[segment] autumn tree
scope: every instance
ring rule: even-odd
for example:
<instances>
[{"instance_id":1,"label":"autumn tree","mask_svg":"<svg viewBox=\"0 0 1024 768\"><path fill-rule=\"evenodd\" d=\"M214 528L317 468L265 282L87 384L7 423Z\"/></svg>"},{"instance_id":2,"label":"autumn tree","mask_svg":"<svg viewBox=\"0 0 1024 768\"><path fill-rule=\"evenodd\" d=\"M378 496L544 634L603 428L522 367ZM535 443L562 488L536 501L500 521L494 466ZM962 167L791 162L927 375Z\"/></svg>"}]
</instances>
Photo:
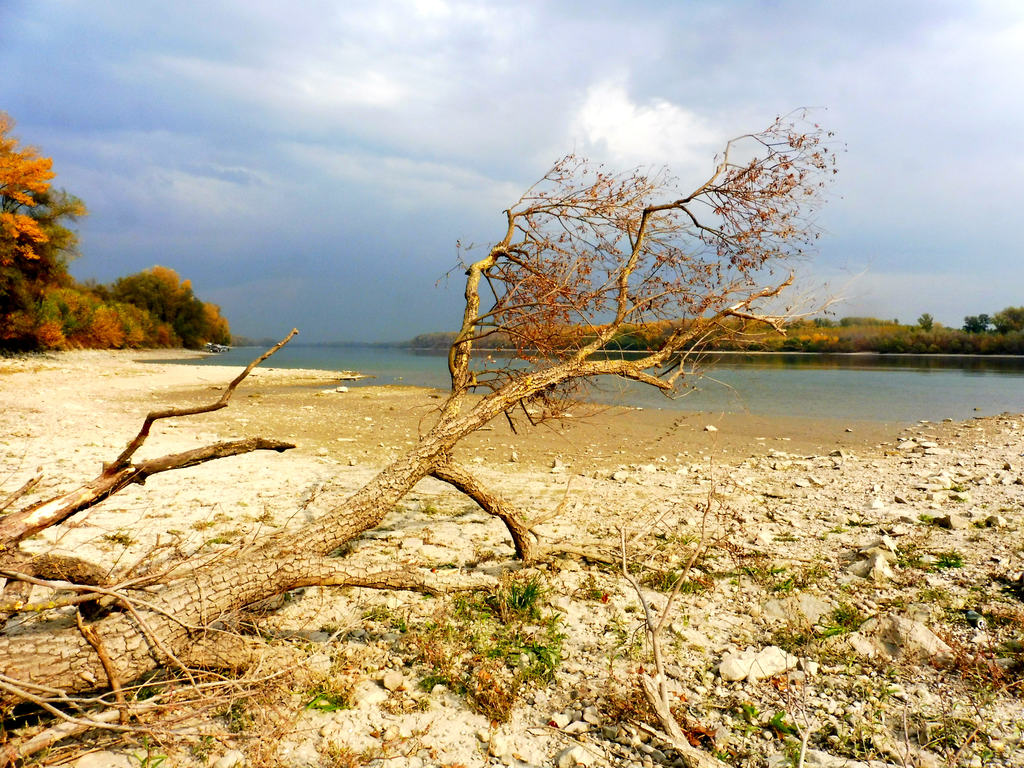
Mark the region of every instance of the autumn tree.
<instances>
[{"instance_id":1,"label":"autumn tree","mask_svg":"<svg viewBox=\"0 0 1024 768\"><path fill-rule=\"evenodd\" d=\"M87 212L81 201L61 190L53 189L50 183L54 177L51 158L41 156L34 147L23 147L11 133L13 122L6 113L0 113L0 339L31 344L39 325L34 310L47 286L62 284L68 280L67 263L76 255L77 237L68 226Z\"/></svg>"},{"instance_id":2,"label":"autumn tree","mask_svg":"<svg viewBox=\"0 0 1024 768\"><path fill-rule=\"evenodd\" d=\"M333 510L296 530L276 533L229 558L214 558L181 571L167 569L161 585L108 582L103 587L80 586L80 595L100 590L106 614L69 625L59 614L39 616L33 633L0 635L0 701L30 700L47 704L69 695L81 706L87 692L112 687L187 656L199 663L218 664L210 648L224 634L211 625L252 602L304 585L355 584L392 588L439 589L434 574L403 570L359 573L346 569L340 546L380 524L388 512L420 481L431 476L456 488L506 525L519 559L537 563L579 543L544 540L522 509L457 462L452 451L462 439L497 418L533 422L559 415L569 395L596 376L609 375L647 384L671 394L693 372L691 351L718 333L744 333L753 326L782 330L786 308L778 297L794 279L788 265L816 240L812 214L834 164L823 130L780 118L765 130L729 141L706 177L685 191L667 172L617 174L572 155L560 161L504 213L504 226L494 245L465 263L465 307L448 359L452 390L418 442ZM18 541L62 521L148 474L208 460L242 447L224 444L144 462L134 457L158 420L225 407L239 377L214 405L153 412L127 448L88 486L0 519L0 544L9 554L1 570L13 591L26 583L57 585L62 573L17 555ZM672 327L651 350L634 357L607 354L607 344L628 325L656 321ZM509 340L515 361L496 365L477 351L482 341L499 333ZM708 764L698 753L689 755L691 764ZM130 714L122 696L117 707Z\"/></svg>"},{"instance_id":3,"label":"autumn tree","mask_svg":"<svg viewBox=\"0 0 1024 768\"><path fill-rule=\"evenodd\" d=\"M183 346L196 349L206 342L230 344L230 331L226 322L215 305L204 303L195 296L190 280L182 280L174 270L161 266L155 266L150 269L116 280L108 292L112 299L137 306L149 312L156 320L168 324Z\"/></svg>"}]
</instances>

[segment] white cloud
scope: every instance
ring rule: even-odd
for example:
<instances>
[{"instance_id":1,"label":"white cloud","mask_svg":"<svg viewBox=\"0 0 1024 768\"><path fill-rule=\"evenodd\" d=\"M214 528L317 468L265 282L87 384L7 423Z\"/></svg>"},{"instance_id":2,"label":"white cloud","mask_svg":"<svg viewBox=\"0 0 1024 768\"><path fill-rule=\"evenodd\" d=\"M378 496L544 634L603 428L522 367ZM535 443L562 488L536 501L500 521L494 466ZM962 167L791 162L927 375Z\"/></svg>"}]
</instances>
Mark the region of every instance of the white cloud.
<instances>
[{"instance_id":1,"label":"white cloud","mask_svg":"<svg viewBox=\"0 0 1024 768\"><path fill-rule=\"evenodd\" d=\"M632 101L622 82L606 81L591 86L572 124L571 133L584 141L585 152L601 155L621 165L666 164L678 172L699 164L706 165L719 147L723 135L705 117L665 99L653 99L643 105Z\"/></svg>"},{"instance_id":2,"label":"white cloud","mask_svg":"<svg viewBox=\"0 0 1024 768\"><path fill-rule=\"evenodd\" d=\"M399 105L408 95L408 89L391 75L370 68L342 71L314 62L308 62L288 69L272 70L267 67L228 63L192 57L163 56L156 60L157 66L170 74L210 91L261 105L271 105L277 110L297 110L314 113L348 107L390 108Z\"/></svg>"},{"instance_id":3,"label":"white cloud","mask_svg":"<svg viewBox=\"0 0 1024 768\"><path fill-rule=\"evenodd\" d=\"M444 207L450 212L471 208L481 212L497 213L514 202L523 191L516 184L488 177L472 169L450 164L392 156L340 150L324 145L290 143L283 148L296 161L352 188L364 190L368 194L387 199L389 205L410 209L430 210Z\"/></svg>"}]
</instances>

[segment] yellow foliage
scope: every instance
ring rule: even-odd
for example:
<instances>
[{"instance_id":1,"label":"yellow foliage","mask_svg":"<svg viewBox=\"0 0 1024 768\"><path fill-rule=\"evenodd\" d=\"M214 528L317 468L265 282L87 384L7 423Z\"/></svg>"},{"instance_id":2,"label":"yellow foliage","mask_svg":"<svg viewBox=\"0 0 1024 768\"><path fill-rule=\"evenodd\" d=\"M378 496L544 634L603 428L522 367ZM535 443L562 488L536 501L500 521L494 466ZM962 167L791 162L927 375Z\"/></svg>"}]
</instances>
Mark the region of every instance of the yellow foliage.
<instances>
[{"instance_id":1,"label":"yellow foliage","mask_svg":"<svg viewBox=\"0 0 1024 768\"><path fill-rule=\"evenodd\" d=\"M228 322L220 313L220 306L211 303L203 302L203 311L205 324L208 330L209 340L218 343L230 343L230 331Z\"/></svg>"},{"instance_id":2,"label":"yellow foliage","mask_svg":"<svg viewBox=\"0 0 1024 768\"><path fill-rule=\"evenodd\" d=\"M16 256L25 259L39 258L33 246L47 241L47 237L35 220L20 210L34 208L37 204L36 196L46 194L55 175L52 169L52 159L40 156L34 147L19 148L17 139L8 135L14 124L9 116L0 111L0 210L0 243L5 240L7 247L0 248L0 264L10 265Z\"/></svg>"},{"instance_id":3,"label":"yellow foliage","mask_svg":"<svg viewBox=\"0 0 1024 768\"><path fill-rule=\"evenodd\" d=\"M47 349L54 349L63 347L65 340L60 321L55 320L48 320L41 323L36 329L34 334L39 347Z\"/></svg>"},{"instance_id":4,"label":"yellow foliage","mask_svg":"<svg viewBox=\"0 0 1024 768\"><path fill-rule=\"evenodd\" d=\"M121 320L116 310L106 306L98 307L92 317L89 331L92 344L98 348L120 348L124 346L126 334L122 326Z\"/></svg>"}]
</instances>

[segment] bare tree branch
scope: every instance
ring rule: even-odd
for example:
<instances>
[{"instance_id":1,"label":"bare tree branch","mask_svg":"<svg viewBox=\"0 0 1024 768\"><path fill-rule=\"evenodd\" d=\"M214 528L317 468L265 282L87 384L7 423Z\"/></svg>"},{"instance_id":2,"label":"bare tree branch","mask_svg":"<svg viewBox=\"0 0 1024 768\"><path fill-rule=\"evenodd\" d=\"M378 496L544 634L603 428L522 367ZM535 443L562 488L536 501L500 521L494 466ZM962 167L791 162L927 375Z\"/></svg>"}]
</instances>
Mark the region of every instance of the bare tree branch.
<instances>
[{"instance_id":1,"label":"bare tree branch","mask_svg":"<svg viewBox=\"0 0 1024 768\"><path fill-rule=\"evenodd\" d=\"M535 537L520 512L499 496L489 491L470 473L463 468L450 461L446 461L433 468L431 475L435 478L451 485L478 503L485 512L500 519L505 525L511 535L517 556L525 562L530 562L536 556Z\"/></svg>"},{"instance_id":2,"label":"bare tree branch","mask_svg":"<svg viewBox=\"0 0 1024 768\"><path fill-rule=\"evenodd\" d=\"M95 505L131 484L144 484L151 475L194 466L216 459L239 455L259 450L285 451L296 447L291 443L256 437L220 443L149 460L111 472L106 471L85 485L71 492L10 514L0 520L0 552L12 549L19 541L40 531L62 522L77 513Z\"/></svg>"},{"instance_id":3,"label":"bare tree branch","mask_svg":"<svg viewBox=\"0 0 1024 768\"><path fill-rule=\"evenodd\" d=\"M43 476L39 474L28 480L20 487L3 499L0 503L0 513L7 509L17 500L28 493L41 481Z\"/></svg>"}]
</instances>

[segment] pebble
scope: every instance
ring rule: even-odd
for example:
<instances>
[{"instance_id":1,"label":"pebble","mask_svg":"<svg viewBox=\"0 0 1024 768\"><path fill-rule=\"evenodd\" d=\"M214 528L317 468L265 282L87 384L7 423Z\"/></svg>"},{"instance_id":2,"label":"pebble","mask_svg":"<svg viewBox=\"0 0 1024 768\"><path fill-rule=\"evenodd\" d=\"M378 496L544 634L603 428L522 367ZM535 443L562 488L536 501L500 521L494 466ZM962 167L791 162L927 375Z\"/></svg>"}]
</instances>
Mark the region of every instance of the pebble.
<instances>
[{"instance_id":1,"label":"pebble","mask_svg":"<svg viewBox=\"0 0 1024 768\"><path fill-rule=\"evenodd\" d=\"M354 687L351 698L353 707L357 709L367 709L383 702L387 700L388 696L387 692L375 682L371 680L363 680Z\"/></svg>"},{"instance_id":2,"label":"pebble","mask_svg":"<svg viewBox=\"0 0 1024 768\"><path fill-rule=\"evenodd\" d=\"M784 651L776 646L768 646L759 651L749 648L744 651L725 655L718 669L719 675L727 682L736 681L745 679L749 682L772 677L795 667L798 662L798 658Z\"/></svg>"},{"instance_id":3,"label":"pebble","mask_svg":"<svg viewBox=\"0 0 1024 768\"><path fill-rule=\"evenodd\" d=\"M490 735L488 743L488 753L492 756L500 758L510 753L512 750L508 737L503 733L496 731Z\"/></svg>"},{"instance_id":4,"label":"pebble","mask_svg":"<svg viewBox=\"0 0 1024 768\"><path fill-rule=\"evenodd\" d=\"M958 514L951 513L943 516L934 517L933 522L940 527L952 530L962 530L968 528L970 521L965 517Z\"/></svg>"},{"instance_id":5,"label":"pebble","mask_svg":"<svg viewBox=\"0 0 1024 768\"><path fill-rule=\"evenodd\" d=\"M382 681L384 688L393 692L403 690L405 687L405 680L401 672L394 670L388 672L383 676Z\"/></svg>"},{"instance_id":6,"label":"pebble","mask_svg":"<svg viewBox=\"0 0 1024 768\"><path fill-rule=\"evenodd\" d=\"M569 715L562 713L554 713L548 720L549 724L558 729L565 729L571 722Z\"/></svg>"},{"instance_id":7,"label":"pebble","mask_svg":"<svg viewBox=\"0 0 1024 768\"><path fill-rule=\"evenodd\" d=\"M575 745L562 750L555 759L555 764L556 768L575 768L579 766L586 768L599 765L601 758L599 753L595 750L587 748L581 745Z\"/></svg>"}]
</instances>

